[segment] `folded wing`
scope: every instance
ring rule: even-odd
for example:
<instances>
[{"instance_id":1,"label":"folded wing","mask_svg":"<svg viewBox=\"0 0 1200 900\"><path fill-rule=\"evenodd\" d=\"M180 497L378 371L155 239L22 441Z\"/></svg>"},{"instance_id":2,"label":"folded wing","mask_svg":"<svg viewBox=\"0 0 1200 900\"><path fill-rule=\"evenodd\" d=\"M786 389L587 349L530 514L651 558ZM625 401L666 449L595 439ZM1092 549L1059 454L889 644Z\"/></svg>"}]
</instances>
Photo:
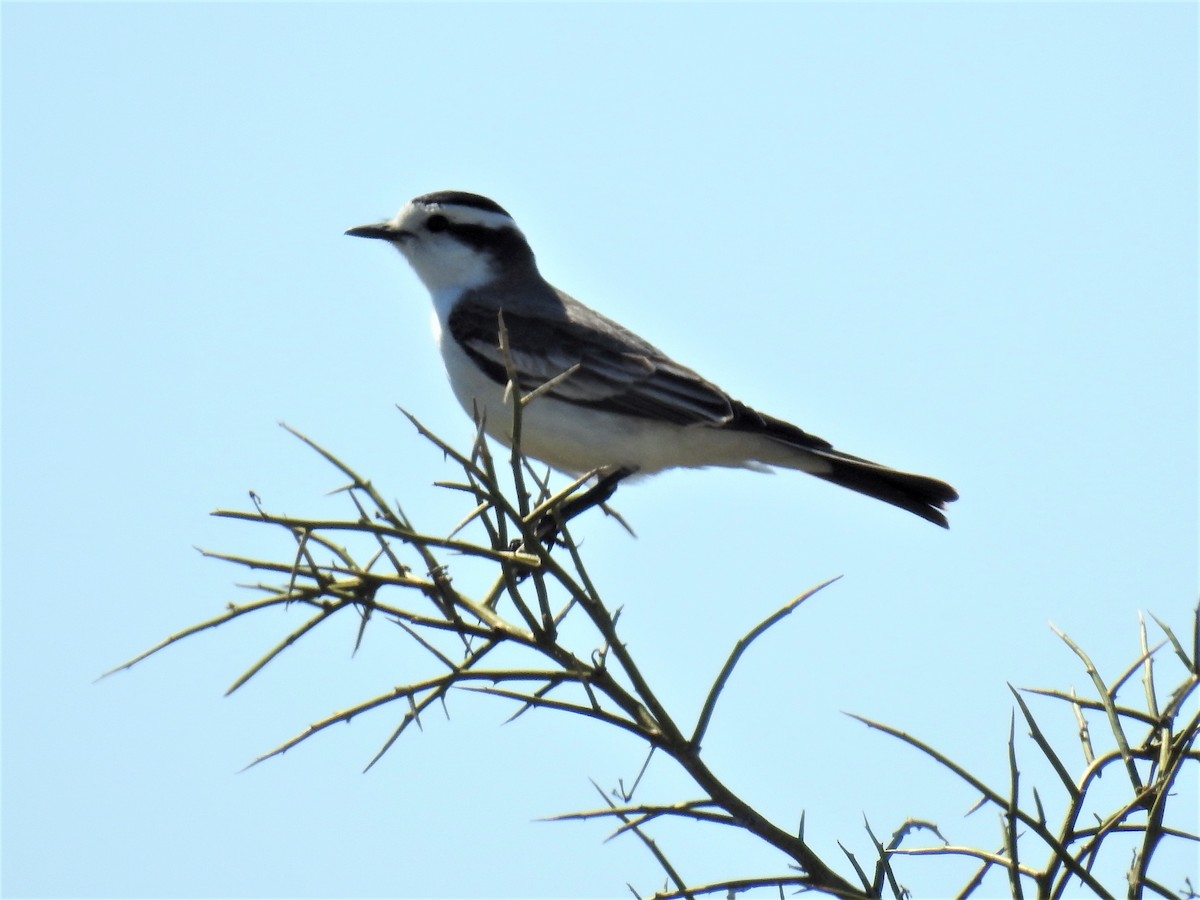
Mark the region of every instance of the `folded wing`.
<instances>
[{"instance_id":1,"label":"folded wing","mask_svg":"<svg viewBox=\"0 0 1200 900\"><path fill-rule=\"evenodd\" d=\"M831 444L783 421L758 413L629 331L560 293L565 302L550 314L543 308L533 315L467 302L456 305L447 322L452 335L481 368L499 384L510 380L500 345L499 322L503 315L512 360L521 390L530 391L577 365L579 369L548 392L554 399L608 412L636 416L670 423L766 432L773 438L804 448L827 449Z\"/></svg>"}]
</instances>

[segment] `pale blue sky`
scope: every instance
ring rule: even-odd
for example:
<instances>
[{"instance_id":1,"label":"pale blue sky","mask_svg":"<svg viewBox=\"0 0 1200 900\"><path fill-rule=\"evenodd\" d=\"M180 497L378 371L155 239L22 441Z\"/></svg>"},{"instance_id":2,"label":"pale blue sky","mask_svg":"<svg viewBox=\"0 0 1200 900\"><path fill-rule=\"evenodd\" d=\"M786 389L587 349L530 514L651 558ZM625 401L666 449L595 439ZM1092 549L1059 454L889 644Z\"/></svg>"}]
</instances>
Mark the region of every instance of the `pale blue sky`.
<instances>
[{"instance_id":1,"label":"pale blue sky","mask_svg":"<svg viewBox=\"0 0 1200 900\"><path fill-rule=\"evenodd\" d=\"M1110 678L1136 657L1139 609L1186 631L1197 590L1197 13L1194 4L397 5L3 4L3 894L16 897L616 897L662 885L661 872L633 838L602 844L605 828L533 820L596 804L590 785L634 777L641 750L593 725L535 714L501 727L510 708L463 696L366 775L359 774L397 719L368 716L245 774L242 765L317 719L411 677L412 652L388 630L376 629L353 661L351 622L306 642L229 700L222 691L298 620L263 620L199 637L98 686L98 673L238 599L243 571L198 557L192 545L230 552L289 552L252 529L207 517L257 491L273 510L333 514L340 478L274 424L285 419L366 472L427 531L448 531L467 510L431 483L454 475L393 408L399 402L444 436L465 444L472 429L451 397L429 336L427 295L395 253L341 236L346 227L387 217L411 196L447 187L488 194L515 214L550 280L638 332L748 402L874 460L947 478L962 492L949 531L795 473L672 472L617 494L638 540L596 515L578 527L593 574L662 695L687 717L736 638L789 598L838 573L846 576L755 646L732 681L705 748L719 774L787 828L805 812L811 842L837 863L837 840L868 857L862 816L887 835L909 815L936 821L951 840L999 846L993 813L962 819L975 797L911 751L841 715L850 710L913 732L1002 784L1012 684L1087 689L1086 676L1046 622L1074 635ZM710 831L666 827L657 836L690 880L783 871L782 859ZM903 878L924 897L953 891L970 866L910 862ZM1198 875L1194 852L1166 849L1156 876L1171 889ZM677 775L656 765L646 789L662 800L693 796ZM1068 747L1075 729L1066 709L1037 705ZM1120 894L1124 857L1106 874Z\"/></svg>"}]
</instances>

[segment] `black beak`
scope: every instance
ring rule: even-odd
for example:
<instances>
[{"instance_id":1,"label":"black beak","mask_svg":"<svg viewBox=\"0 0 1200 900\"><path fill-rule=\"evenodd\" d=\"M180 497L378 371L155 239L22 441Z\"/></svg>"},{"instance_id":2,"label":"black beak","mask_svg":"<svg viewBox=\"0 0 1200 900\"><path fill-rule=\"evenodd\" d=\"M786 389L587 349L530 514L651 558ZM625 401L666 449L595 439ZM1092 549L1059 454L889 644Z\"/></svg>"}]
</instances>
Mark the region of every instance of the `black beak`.
<instances>
[{"instance_id":1,"label":"black beak","mask_svg":"<svg viewBox=\"0 0 1200 900\"><path fill-rule=\"evenodd\" d=\"M347 230L345 234L351 236L384 240L391 242L397 242L411 236L410 232L394 228L387 223L357 226Z\"/></svg>"}]
</instances>

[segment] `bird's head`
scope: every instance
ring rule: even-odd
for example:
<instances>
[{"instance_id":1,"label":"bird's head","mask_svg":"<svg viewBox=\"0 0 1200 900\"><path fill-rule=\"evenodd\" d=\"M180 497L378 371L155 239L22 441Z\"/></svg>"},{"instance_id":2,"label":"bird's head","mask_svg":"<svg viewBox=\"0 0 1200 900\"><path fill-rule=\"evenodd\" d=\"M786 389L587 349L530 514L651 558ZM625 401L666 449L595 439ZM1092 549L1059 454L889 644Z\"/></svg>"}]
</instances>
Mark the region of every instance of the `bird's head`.
<instances>
[{"instance_id":1,"label":"bird's head","mask_svg":"<svg viewBox=\"0 0 1200 900\"><path fill-rule=\"evenodd\" d=\"M417 197L404 206L393 219L379 224L359 226L349 229L347 235L385 240L399 250L431 293L443 291L470 290L536 269L533 255L525 238L510 215L494 201L479 195L457 191L441 191Z\"/></svg>"}]
</instances>

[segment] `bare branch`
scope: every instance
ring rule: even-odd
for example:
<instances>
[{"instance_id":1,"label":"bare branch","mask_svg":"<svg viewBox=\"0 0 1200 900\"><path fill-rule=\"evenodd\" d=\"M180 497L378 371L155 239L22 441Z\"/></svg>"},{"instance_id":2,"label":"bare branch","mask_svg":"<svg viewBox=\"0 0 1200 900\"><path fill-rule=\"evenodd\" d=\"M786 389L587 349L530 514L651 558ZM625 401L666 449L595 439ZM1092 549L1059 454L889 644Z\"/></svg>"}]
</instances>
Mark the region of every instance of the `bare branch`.
<instances>
[{"instance_id":1,"label":"bare branch","mask_svg":"<svg viewBox=\"0 0 1200 900\"><path fill-rule=\"evenodd\" d=\"M239 606L230 605L226 613L185 629L172 635L140 654L98 676L96 681L106 678L118 672L129 669L166 648L176 643L203 631L216 628L237 618L260 610L293 602L306 602L315 606L320 605L311 600L293 597L284 593L277 593L267 598Z\"/></svg>"},{"instance_id":2,"label":"bare branch","mask_svg":"<svg viewBox=\"0 0 1200 900\"><path fill-rule=\"evenodd\" d=\"M503 490L479 415L470 454L459 453L404 412L420 434L462 468L463 477L437 483L469 506L446 537L421 532L396 502L385 501L367 479L304 436L287 428L349 480L333 492L348 497L354 509L344 520L274 515L251 493L254 512L219 510L214 515L281 528L293 542L281 561L205 553L255 571L271 573L281 583L245 585L266 595L171 636L105 675L128 668L182 639L252 613L298 604L312 609L229 688L234 692L294 643L347 607L358 613L355 650L363 640L368 622L391 621L420 651L409 656L436 674L416 678L319 720L249 765L280 755L321 731L399 700L403 712L397 725L367 765L369 770L434 703L447 713L450 691L457 689L518 702L510 720L534 709L570 714L623 730L644 742L649 752L632 788L620 782L620 803L599 789L606 808L555 815L553 821L607 819L616 826L607 839L633 832L661 864L670 885L655 896L667 898L794 888L859 899L909 896L898 876L899 861L948 854L976 859L980 865L959 896L970 895L1006 873L1010 896L1020 897L1032 879L1038 896L1053 900L1078 886L1103 899L1114 895L1095 874L1108 837L1118 834L1140 840L1129 870L1129 895L1170 894L1150 878L1150 862L1162 841L1198 840L1165 816L1184 765L1199 762L1200 713L1191 708L1200 687L1200 609L1196 610L1190 653L1164 624L1165 640L1151 648L1144 619L1139 617L1140 657L1107 686L1086 653L1061 632L1057 633L1083 662L1098 694L1096 700L1057 690L1011 688L1031 738L1068 794L1060 827L1051 832L1042 793L1019 768L1015 712L1010 713L1007 788L997 791L948 757L900 730L855 716L869 727L890 734L919 750L980 793L979 806L997 806L1004 840L994 851L949 844L932 823L909 819L895 831L886 847L866 825L876 856L872 878L849 849L841 847L861 884L856 885L832 869L805 840L803 813L795 835L777 826L720 780L700 753L719 701L748 647L834 578L795 598L738 639L709 688L690 737L684 735L617 630L621 606L607 606L584 564L567 522L579 511L606 500L622 473L592 472L556 492L519 452L522 411L575 373L572 368L522 394L501 320L502 350L508 362L514 438L503 474L514 490ZM798 871L789 875L723 880L690 889L650 834L666 822L713 824L740 830L786 855ZM1025 692L1069 702L1077 721L1086 764L1078 778L1032 714ZM677 802L632 802L656 752L692 778L702 799ZM489 570L481 587L460 590L437 555L443 551L470 556ZM1122 764L1133 790L1104 810L1096 808L1094 785L1106 769ZM1105 713L1117 747L1093 747L1086 712ZM1117 704L1117 693L1141 670L1145 708ZM1181 661L1188 674L1166 698L1157 685L1176 664ZM929 830L944 843L939 847L900 846L917 829ZM366 545L365 564L337 540L349 532ZM1041 870L1030 863L1030 846L1048 848L1050 859ZM504 663L484 668L498 647L510 648ZM1136 747L1124 735L1130 726L1146 729ZM428 577L418 577L400 555L423 565ZM1175 657L1154 655L1169 642ZM1022 806L1022 794L1033 794L1030 809Z\"/></svg>"},{"instance_id":3,"label":"bare branch","mask_svg":"<svg viewBox=\"0 0 1200 900\"><path fill-rule=\"evenodd\" d=\"M651 853L678 890L673 896L690 898L694 895L687 889L682 878L655 841L635 826L632 830ZM615 808L610 799L594 780L591 780L593 787L609 807ZM617 813L618 818L626 819L623 815Z\"/></svg>"},{"instance_id":4,"label":"bare branch","mask_svg":"<svg viewBox=\"0 0 1200 900\"><path fill-rule=\"evenodd\" d=\"M270 662L303 636L315 628L347 604L327 607L299 628L288 635L268 653L237 679L225 692L225 696L229 696L246 683Z\"/></svg>"},{"instance_id":5,"label":"bare branch","mask_svg":"<svg viewBox=\"0 0 1200 900\"><path fill-rule=\"evenodd\" d=\"M736 643L725 664L715 680L709 692L690 741L693 747L698 748L708 727L719 696L723 690L737 663L750 644L774 625L790 614L803 602L842 577L836 576L802 594L762 621Z\"/></svg>"},{"instance_id":6,"label":"bare branch","mask_svg":"<svg viewBox=\"0 0 1200 900\"><path fill-rule=\"evenodd\" d=\"M1002 854L992 853L975 848L968 847L947 845L942 847L928 848L898 848L890 852L896 855L918 856L935 855L961 855L985 861L992 865L1000 866L1010 869L1014 867L1013 860ZM1039 871L1026 866L1016 866L1018 874L1033 878L1037 878ZM1101 896L1111 896L1097 884L1092 884L1093 889L1097 889Z\"/></svg>"},{"instance_id":7,"label":"bare branch","mask_svg":"<svg viewBox=\"0 0 1200 900\"><path fill-rule=\"evenodd\" d=\"M289 529L308 527L315 530L336 531L343 530L395 538L417 546L434 547L530 569L539 567L539 558L527 552L497 550L469 542L420 534L392 525L336 520L315 520L230 510L214 510L212 515L223 518L254 521L260 520Z\"/></svg>"},{"instance_id":8,"label":"bare branch","mask_svg":"<svg viewBox=\"0 0 1200 900\"><path fill-rule=\"evenodd\" d=\"M1016 700L1030 729L1030 735L1041 750L1044 756L1051 764L1073 801L1078 799L1079 791L1058 754L1054 751L1019 692L1010 683L1008 687Z\"/></svg>"},{"instance_id":9,"label":"bare branch","mask_svg":"<svg viewBox=\"0 0 1200 900\"><path fill-rule=\"evenodd\" d=\"M1003 809L1007 808L1007 802L1002 796L947 757L923 742L897 729L867 719L852 713L847 713L852 717L871 728L882 731L907 743L929 756L980 792L986 800ZM1106 898L1112 897L1095 878L1075 861L1057 838L1052 834L1035 818L1020 810L1013 813L1042 838L1058 857L1070 868L1071 872L1099 895Z\"/></svg>"},{"instance_id":10,"label":"bare branch","mask_svg":"<svg viewBox=\"0 0 1200 900\"><path fill-rule=\"evenodd\" d=\"M1121 752L1130 782L1135 791L1140 791L1143 786L1132 757L1127 740L1114 704L1114 697L1105 684L1090 657L1071 639L1065 633L1051 625L1052 630L1072 649L1085 665L1087 673L1095 685L1109 722L1110 728Z\"/></svg>"}]
</instances>

